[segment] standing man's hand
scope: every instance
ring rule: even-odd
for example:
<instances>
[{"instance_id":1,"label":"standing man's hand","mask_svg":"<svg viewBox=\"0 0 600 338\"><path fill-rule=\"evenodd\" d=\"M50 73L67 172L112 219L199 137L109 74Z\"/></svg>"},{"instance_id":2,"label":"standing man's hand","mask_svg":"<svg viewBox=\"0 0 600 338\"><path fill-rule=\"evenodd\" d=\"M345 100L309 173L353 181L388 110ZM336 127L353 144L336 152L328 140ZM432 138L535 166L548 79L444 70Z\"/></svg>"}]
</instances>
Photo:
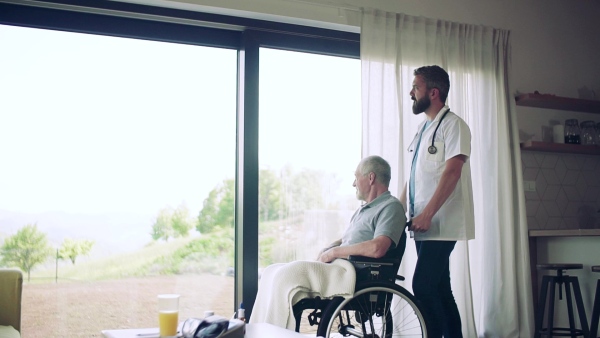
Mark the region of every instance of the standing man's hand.
<instances>
[{"instance_id":1,"label":"standing man's hand","mask_svg":"<svg viewBox=\"0 0 600 338\"><path fill-rule=\"evenodd\" d=\"M412 225L410 229L409 230L416 232L422 233L426 232L430 229L431 225L432 218L430 217L425 216L424 213L412 218Z\"/></svg>"},{"instance_id":2,"label":"standing man's hand","mask_svg":"<svg viewBox=\"0 0 600 338\"><path fill-rule=\"evenodd\" d=\"M458 181L461 176L462 167L468 158L464 155L456 155L446 161L445 168L443 172L439 183L431 199L421 213L412 219L412 225L411 230L415 232L425 232L429 230L431 226L431 222L433 217L439 210L454 190Z\"/></svg>"}]
</instances>

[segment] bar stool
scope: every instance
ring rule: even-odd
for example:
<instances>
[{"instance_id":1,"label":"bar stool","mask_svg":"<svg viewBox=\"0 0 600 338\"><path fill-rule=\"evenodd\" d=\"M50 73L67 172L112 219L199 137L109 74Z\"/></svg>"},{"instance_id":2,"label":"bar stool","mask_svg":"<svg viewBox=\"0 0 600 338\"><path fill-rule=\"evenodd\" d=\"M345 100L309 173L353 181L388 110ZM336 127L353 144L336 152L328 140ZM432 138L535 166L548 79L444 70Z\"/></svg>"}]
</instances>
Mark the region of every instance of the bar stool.
<instances>
[{"instance_id":1,"label":"bar stool","mask_svg":"<svg viewBox=\"0 0 600 338\"><path fill-rule=\"evenodd\" d=\"M597 337L599 321L600 313L600 279L598 279L595 294L593 309L591 319L591 324L589 338L593 338ZM591 268L592 272L600 272L600 266L592 266Z\"/></svg>"},{"instance_id":2,"label":"bar stool","mask_svg":"<svg viewBox=\"0 0 600 338\"><path fill-rule=\"evenodd\" d=\"M543 276L538 308L535 324L535 338L539 338L543 335L551 337L554 336L579 336L588 337L589 333L589 329L582 298L578 277L565 275L563 271L583 268L583 264L560 263L562 264L538 264L537 268L543 270L556 270L556 275L545 275ZM559 300L562 300L562 291L564 286L567 302L567 308L569 320L569 328L554 327L555 286L558 285L559 296ZM573 309L573 305L571 291L572 287L576 302L581 329L576 329ZM547 296L549 292L547 324L547 328L542 328Z\"/></svg>"}]
</instances>

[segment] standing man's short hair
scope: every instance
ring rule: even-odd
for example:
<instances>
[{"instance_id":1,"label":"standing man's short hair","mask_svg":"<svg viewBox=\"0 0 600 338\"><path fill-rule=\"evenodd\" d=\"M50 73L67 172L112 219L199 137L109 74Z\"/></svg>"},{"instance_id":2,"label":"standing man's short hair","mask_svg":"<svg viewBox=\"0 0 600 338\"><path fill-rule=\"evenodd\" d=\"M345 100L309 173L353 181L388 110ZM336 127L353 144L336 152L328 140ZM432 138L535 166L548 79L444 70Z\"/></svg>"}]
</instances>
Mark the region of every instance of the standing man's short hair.
<instances>
[{"instance_id":1,"label":"standing man's short hair","mask_svg":"<svg viewBox=\"0 0 600 338\"><path fill-rule=\"evenodd\" d=\"M441 101L445 103L449 92L450 86L449 76L447 72L442 68L436 65L430 66L425 66L418 68L414 70L414 76L420 75L426 83L428 89L436 88L439 90L440 94L439 94Z\"/></svg>"},{"instance_id":2,"label":"standing man's short hair","mask_svg":"<svg viewBox=\"0 0 600 338\"><path fill-rule=\"evenodd\" d=\"M375 173L377 182L378 181L385 186L388 187L391 179L391 169L389 164L386 160L379 156L374 155L366 157L362 160L359 166L359 170L361 174L365 175L371 172Z\"/></svg>"}]
</instances>

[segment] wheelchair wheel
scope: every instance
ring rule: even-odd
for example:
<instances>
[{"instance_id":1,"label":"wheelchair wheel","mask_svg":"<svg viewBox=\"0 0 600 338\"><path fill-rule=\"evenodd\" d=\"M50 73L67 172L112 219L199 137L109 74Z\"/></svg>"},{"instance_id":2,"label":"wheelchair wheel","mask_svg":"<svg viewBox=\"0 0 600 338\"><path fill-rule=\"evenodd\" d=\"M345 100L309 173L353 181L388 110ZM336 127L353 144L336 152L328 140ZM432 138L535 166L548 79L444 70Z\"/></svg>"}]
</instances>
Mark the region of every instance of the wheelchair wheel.
<instances>
[{"instance_id":1,"label":"wheelchair wheel","mask_svg":"<svg viewBox=\"0 0 600 338\"><path fill-rule=\"evenodd\" d=\"M399 285L382 282L368 282L358 286L354 296L348 299L336 298L323 313L323 317L316 334L327 338L340 337L382 338L403 337L427 337L427 331L424 316L418 307L415 298L405 289Z\"/></svg>"}]
</instances>

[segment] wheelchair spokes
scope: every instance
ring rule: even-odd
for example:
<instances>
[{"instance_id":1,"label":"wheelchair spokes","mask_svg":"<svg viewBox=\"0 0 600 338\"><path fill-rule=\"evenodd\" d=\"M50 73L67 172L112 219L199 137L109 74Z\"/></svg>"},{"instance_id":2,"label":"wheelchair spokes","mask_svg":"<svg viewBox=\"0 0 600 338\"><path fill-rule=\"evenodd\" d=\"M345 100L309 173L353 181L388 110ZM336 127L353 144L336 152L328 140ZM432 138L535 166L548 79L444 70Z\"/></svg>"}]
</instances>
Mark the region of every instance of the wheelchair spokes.
<instances>
[{"instance_id":1,"label":"wheelchair spokes","mask_svg":"<svg viewBox=\"0 0 600 338\"><path fill-rule=\"evenodd\" d=\"M327 337L349 337L372 338L417 337L427 337L424 318L416 305L413 297L404 289L399 286L393 287L380 285L358 290L352 298L342 301L339 305L335 304L326 310L322 318L331 318L328 324L326 319L321 323L318 334Z\"/></svg>"}]
</instances>

